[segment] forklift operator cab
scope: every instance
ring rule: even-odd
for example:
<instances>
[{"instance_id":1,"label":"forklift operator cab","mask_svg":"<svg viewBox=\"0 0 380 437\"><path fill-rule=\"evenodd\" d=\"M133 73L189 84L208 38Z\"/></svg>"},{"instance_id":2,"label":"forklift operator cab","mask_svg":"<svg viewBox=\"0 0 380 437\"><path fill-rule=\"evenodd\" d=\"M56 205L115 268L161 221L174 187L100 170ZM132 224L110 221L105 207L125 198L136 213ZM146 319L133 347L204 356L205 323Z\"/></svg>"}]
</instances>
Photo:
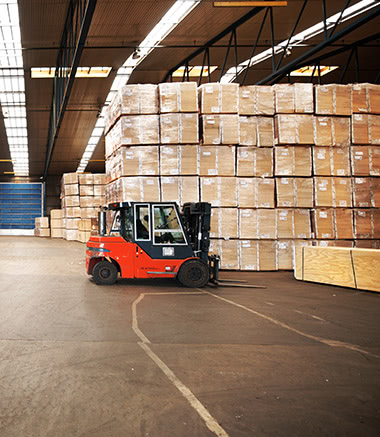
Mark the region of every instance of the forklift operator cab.
<instances>
[{"instance_id":1,"label":"forklift operator cab","mask_svg":"<svg viewBox=\"0 0 380 437\"><path fill-rule=\"evenodd\" d=\"M183 284L190 287L202 287L209 281L210 277L208 262L208 257L202 256L195 241L190 241L194 233L187 231L183 216L180 212L176 203L150 203L125 202L111 204L100 213L99 222L99 236L91 236L87 244L86 259L87 274L91 274L97 284L114 284L119 274L123 278L176 278ZM107 212L112 223L107 235L105 216ZM209 216L206 237L208 242L209 228Z\"/></svg>"}]
</instances>

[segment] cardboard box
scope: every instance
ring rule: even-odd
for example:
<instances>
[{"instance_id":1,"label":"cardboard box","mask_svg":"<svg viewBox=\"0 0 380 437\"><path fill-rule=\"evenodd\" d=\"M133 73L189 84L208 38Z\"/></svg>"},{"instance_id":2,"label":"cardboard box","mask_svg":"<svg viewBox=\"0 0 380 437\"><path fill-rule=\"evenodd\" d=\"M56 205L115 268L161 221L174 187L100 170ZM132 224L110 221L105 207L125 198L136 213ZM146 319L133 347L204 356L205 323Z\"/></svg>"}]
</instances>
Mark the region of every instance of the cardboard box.
<instances>
[{"instance_id":1,"label":"cardboard box","mask_svg":"<svg viewBox=\"0 0 380 437\"><path fill-rule=\"evenodd\" d=\"M203 144L207 145L230 144L239 144L239 117L236 115L203 115L202 120Z\"/></svg>"},{"instance_id":2,"label":"cardboard box","mask_svg":"<svg viewBox=\"0 0 380 437\"><path fill-rule=\"evenodd\" d=\"M160 119L161 144L196 144L199 142L198 113L169 113L167 114L161 114Z\"/></svg>"},{"instance_id":3,"label":"cardboard box","mask_svg":"<svg viewBox=\"0 0 380 437\"><path fill-rule=\"evenodd\" d=\"M293 114L289 115L276 115L275 120L275 140L276 144L306 144L306 145L314 143L313 115Z\"/></svg>"},{"instance_id":4,"label":"cardboard box","mask_svg":"<svg viewBox=\"0 0 380 437\"><path fill-rule=\"evenodd\" d=\"M72 196L65 196L62 200L63 205L61 205L65 208L74 207L79 207L80 205L79 195L76 195Z\"/></svg>"},{"instance_id":5,"label":"cardboard box","mask_svg":"<svg viewBox=\"0 0 380 437\"><path fill-rule=\"evenodd\" d=\"M367 85L367 91L368 107L369 113L374 114L380 114L380 85L368 84Z\"/></svg>"},{"instance_id":6,"label":"cardboard box","mask_svg":"<svg viewBox=\"0 0 380 437\"><path fill-rule=\"evenodd\" d=\"M91 218L86 218L88 219L81 219L78 224L78 230L84 232L91 232L92 230L92 222Z\"/></svg>"},{"instance_id":7,"label":"cardboard box","mask_svg":"<svg viewBox=\"0 0 380 437\"><path fill-rule=\"evenodd\" d=\"M86 208L81 208L81 218L84 219L98 218L99 210L99 208L95 207L90 207Z\"/></svg>"},{"instance_id":8,"label":"cardboard box","mask_svg":"<svg viewBox=\"0 0 380 437\"><path fill-rule=\"evenodd\" d=\"M163 113L188 112L198 112L198 107L197 86L195 82L177 82L175 83L162 83L158 85L159 90L160 112Z\"/></svg>"},{"instance_id":9,"label":"cardboard box","mask_svg":"<svg viewBox=\"0 0 380 437\"><path fill-rule=\"evenodd\" d=\"M333 207L334 204L333 187L332 177L314 177L315 201L315 206L320 207Z\"/></svg>"},{"instance_id":10,"label":"cardboard box","mask_svg":"<svg viewBox=\"0 0 380 437\"><path fill-rule=\"evenodd\" d=\"M350 118L344 117L332 117L332 135L333 141L332 145L340 147L347 147L351 145L351 129Z\"/></svg>"},{"instance_id":11,"label":"cardboard box","mask_svg":"<svg viewBox=\"0 0 380 437\"><path fill-rule=\"evenodd\" d=\"M293 268L293 241L287 240L281 240L277 241L277 266L279 270L292 270Z\"/></svg>"},{"instance_id":12,"label":"cardboard box","mask_svg":"<svg viewBox=\"0 0 380 437\"><path fill-rule=\"evenodd\" d=\"M277 257L277 242L268 240L260 240L258 243L259 262L259 266L258 270L263 271L274 271L278 270Z\"/></svg>"},{"instance_id":13,"label":"cardboard box","mask_svg":"<svg viewBox=\"0 0 380 437\"><path fill-rule=\"evenodd\" d=\"M239 268L239 255L238 240L219 240L220 259L220 269L236 270L240 269Z\"/></svg>"},{"instance_id":14,"label":"cardboard box","mask_svg":"<svg viewBox=\"0 0 380 437\"><path fill-rule=\"evenodd\" d=\"M202 114L238 114L239 87L238 84L209 83L200 86L199 91L201 103L200 108Z\"/></svg>"},{"instance_id":15,"label":"cardboard box","mask_svg":"<svg viewBox=\"0 0 380 437\"><path fill-rule=\"evenodd\" d=\"M353 114L358 113L368 113L368 109L367 90L367 84L355 84L353 85L352 86L352 112Z\"/></svg>"},{"instance_id":16,"label":"cardboard box","mask_svg":"<svg viewBox=\"0 0 380 437\"><path fill-rule=\"evenodd\" d=\"M335 230L334 209L319 209L314 211L314 227L315 237L318 239L335 239Z\"/></svg>"},{"instance_id":17,"label":"cardboard box","mask_svg":"<svg viewBox=\"0 0 380 437\"><path fill-rule=\"evenodd\" d=\"M275 93L275 110L277 114L282 113L287 114L291 114L295 112L295 90L292 84L277 84L273 86Z\"/></svg>"},{"instance_id":18,"label":"cardboard box","mask_svg":"<svg viewBox=\"0 0 380 437\"><path fill-rule=\"evenodd\" d=\"M239 100L239 114L244 115L273 115L275 111L274 110L274 90L272 86L241 86L239 90L240 91Z\"/></svg>"},{"instance_id":19,"label":"cardboard box","mask_svg":"<svg viewBox=\"0 0 380 437\"><path fill-rule=\"evenodd\" d=\"M350 161L349 156L350 150L349 148L329 147L316 146L313 148L314 162L314 174L318 176L351 176L350 165Z\"/></svg>"},{"instance_id":20,"label":"cardboard box","mask_svg":"<svg viewBox=\"0 0 380 437\"><path fill-rule=\"evenodd\" d=\"M251 146L257 146L257 131L258 117L239 116L239 121L240 141L239 143L240 145Z\"/></svg>"},{"instance_id":21,"label":"cardboard box","mask_svg":"<svg viewBox=\"0 0 380 437\"><path fill-rule=\"evenodd\" d=\"M294 238L294 209L276 209L277 219L277 234L279 239L290 239Z\"/></svg>"},{"instance_id":22,"label":"cardboard box","mask_svg":"<svg viewBox=\"0 0 380 437\"><path fill-rule=\"evenodd\" d=\"M63 187L63 192L64 196L69 196L78 195L79 193L79 188L78 184L72 184L66 185L66 183Z\"/></svg>"},{"instance_id":23,"label":"cardboard box","mask_svg":"<svg viewBox=\"0 0 380 437\"><path fill-rule=\"evenodd\" d=\"M380 208L380 178L371 178L371 202L372 206L376 208Z\"/></svg>"},{"instance_id":24,"label":"cardboard box","mask_svg":"<svg viewBox=\"0 0 380 437\"><path fill-rule=\"evenodd\" d=\"M63 232L64 232L63 228L52 228L50 234L51 232L51 238L63 238Z\"/></svg>"},{"instance_id":25,"label":"cardboard box","mask_svg":"<svg viewBox=\"0 0 380 437\"><path fill-rule=\"evenodd\" d=\"M333 146L332 123L332 117L314 117L314 141L315 145L320 146Z\"/></svg>"},{"instance_id":26,"label":"cardboard box","mask_svg":"<svg viewBox=\"0 0 380 437\"><path fill-rule=\"evenodd\" d=\"M34 234L35 236L40 237L50 237L50 229L48 228L36 228Z\"/></svg>"},{"instance_id":27,"label":"cardboard box","mask_svg":"<svg viewBox=\"0 0 380 437\"><path fill-rule=\"evenodd\" d=\"M372 146L369 148L370 166L370 175L373 176L380 176L380 147L376 146Z\"/></svg>"},{"instance_id":28,"label":"cardboard box","mask_svg":"<svg viewBox=\"0 0 380 437\"><path fill-rule=\"evenodd\" d=\"M341 208L334 209L335 221L336 239L354 239L353 224L353 212L351 209Z\"/></svg>"},{"instance_id":29,"label":"cardboard box","mask_svg":"<svg viewBox=\"0 0 380 437\"><path fill-rule=\"evenodd\" d=\"M182 205L188 202L196 202L200 201L200 197L199 178L196 176L181 176L179 181L180 183L180 196L181 194L180 203Z\"/></svg>"},{"instance_id":30,"label":"cardboard box","mask_svg":"<svg viewBox=\"0 0 380 437\"><path fill-rule=\"evenodd\" d=\"M318 115L344 115L348 116L351 115L351 85L342 85L331 84L327 85L315 85L316 105L315 113Z\"/></svg>"},{"instance_id":31,"label":"cardboard box","mask_svg":"<svg viewBox=\"0 0 380 437\"><path fill-rule=\"evenodd\" d=\"M240 270L257 271L258 267L259 254L258 249L259 249L257 241L247 240L240 240L239 243Z\"/></svg>"},{"instance_id":32,"label":"cardboard box","mask_svg":"<svg viewBox=\"0 0 380 437\"><path fill-rule=\"evenodd\" d=\"M81 185L80 184L79 191L80 196L93 196L94 194L94 192L93 185Z\"/></svg>"},{"instance_id":33,"label":"cardboard box","mask_svg":"<svg viewBox=\"0 0 380 437\"><path fill-rule=\"evenodd\" d=\"M58 219L52 219L51 217L50 224L52 229L56 229L63 228L63 220L62 218Z\"/></svg>"},{"instance_id":34,"label":"cardboard box","mask_svg":"<svg viewBox=\"0 0 380 437\"><path fill-rule=\"evenodd\" d=\"M78 228L78 224L80 220L80 218L66 218L65 221L65 229L70 229L77 230Z\"/></svg>"},{"instance_id":35,"label":"cardboard box","mask_svg":"<svg viewBox=\"0 0 380 437\"><path fill-rule=\"evenodd\" d=\"M373 214L372 210L354 210L355 237L357 239L368 239L373 238Z\"/></svg>"},{"instance_id":36,"label":"cardboard box","mask_svg":"<svg viewBox=\"0 0 380 437\"><path fill-rule=\"evenodd\" d=\"M174 201L180 204L180 190L179 177L177 176L173 176L169 177L161 177L161 201L165 202L168 201Z\"/></svg>"},{"instance_id":37,"label":"cardboard box","mask_svg":"<svg viewBox=\"0 0 380 437\"><path fill-rule=\"evenodd\" d=\"M362 177L356 177L352 179L353 187L353 201L354 207L359 208L370 207L372 203L372 198L371 194L372 190L371 183L371 179Z\"/></svg>"},{"instance_id":38,"label":"cardboard box","mask_svg":"<svg viewBox=\"0 0 380 437\"><path fill-rule=\"evenodd\" d=\"M79 177L79 184L82 185L93 185L94 183L94 175L92 174L80 174Z\"/></svg>"},{"instance_id":39,"label":"cardboard box","mask_svg":"<svg viewBox=\"0 0 380 437\"><path fill-rule=\"evenodd\" d=\"M379 145L380 143L380 115L369 115L368 121L369 123L369 129L370 143L375 145Z\"/></svg>"},{"instance_id":40,"label":"cardboard box","mask_svg":"<svg viewBox=\"0 0 380 437\"><path fill-rule=\"evenodd\" d=\"M105 185L94 185L94 196L100 197L104 198L105 192ZM104 201L103 202L104 204Z\"/></svg>"},{"instance_id":41,"label":"cardboard box","mask_svg":"<svg viewBox=\"0 0 380 437\"><path fill-rule=\"evenodd\" d=\"M49 218L47 217L36 217L35 220L35 227L42 229L43 228L49 228Z\"/></svg>"},{"instance_id":42,"label":"cardboard box","mask_svg":"<svg viewBox=\"0 0 380 437\"><path fill-rule=\"evenodd\" d=\"M358 144L362 145L366 144L370 144L369 122L369 118L368 114L353 114L351 119L352 121L352 144Z\"/></svg>"},{"instance_id":43,"label":"cardboard box","mask_svg":"<svg viewBox=\"0 0 380 437\"><path fill-rule=\"evenodd\" d=\"M274 208L274 179L250 178L237 178L238 196L238 204L240 208Z\"/></svg>"},{"instance_id":44,"label":"cardboard box","mask_svg":"<svg viewBox=\"0 0 380 437\"><path fill-rule=\"evenodd\" d=\"M244 177L248 176L265 177L269 177L273 176L273 148L242 147L237 147L237 175Z\"/></svg>"},{"instance_id":45,"label":"cardboard box","mask_svg":"<svg viewBox=\"0 0 380 437\"><path fill-rule=\"evenodd\" d=\"M311 151L311 147L306 147L302 146L296 147L284 147L280 146L275 148L275 176L311 176L312 168Z\"/></svg>"},{"instance_id":46,"label":"cardboard box","mask_svg":"<svg viewBox=\"0 0 380 437\"><path fill-rule=\"evenodd\" d=\"M160 146L160 174L164 176L173 175L199 175L199 146L176 146Z\"/></svg>"},{"instance_id":47,"label":"cardboard box","mask_svg":"<svg viewBox=\"0 0 380 437\"><path fill-rule=\"evenodd\" d=\"M200 176L235 176L235 146L200 146L199 150L200 152Z\"/></svg>"},{"instance_id":48,"label":"cardboard box","mask_svg":"<svg viewBox=\"0 0 380 437\"><path fill-rule=\"evenodd\" d=\"M274 179L264 178L256 178L256 191L255 195L256 203L256 207L261 208L275 208L275 184Z\"/></svg>"},{"instance_id":49,"label":"cardboard box","mask_svg":"<svg viewBox=\"0 0 380 437\"><path fill-rule=\"evenodd\" d=\"M212 208L211 217L210 238L221 238L225 239L238 238L238 208Z\"/></svg>"},{"instance_id":50,"label":"cardboard box","mask_svg":"<svg viewBox=\"0 0 380 437\"><path fill-rule=\"evenodd\" d=\"M78 230L64 229L63 232L63 238L69 241L78 241L79 235Z\"/></svg>"},{"instance_id":51,"label":"cardboard box","mask_svg":"<svg viewBox=\"0 0 380 437\"><path fill-rule=\"evenodd\" d=\"M311 178L276 178L277 200L277 207L297 207L306 208L313 207L313 182Z\"/></svg>"},{"instance_id":52,"label":"cardboard box","mask_svg":"<svg viewBox=\"0 0 380 437\"><path fill-rule=\"evenodd\" d=\"M103 173L97 173L93 174L94 181L94 185L105 185L106 183L106 175Z\"/></svg>"},{"instance_id":53,"label":"cardboard box","mask_svg":"<svg viewBox=\"0 0 380 437\"><path fill-rule=\"evenodd\" d=\"M257 209L239 209L239 239L258 239L257 228Z\"/></svg>"},{"instance_id":54,"label":"cardboard box","mask_svg":"<svg viewBox=\"0 0 380 437\"><path fill-rule=\"evenodd\" d=\"M201 201L211 203L214 207L218 206L229 207L233 207L237 206L237 200L236 185L237 181L235 177L200 177L201 185Z\"/></svg>"},{"instance_id":55,"label":"cardboard box","mask_svg":"<svg viewBox=\"0 0 380 437\"><path fill-rule=\"evenodd\" d=\"M62 184L66 185L69 184L77 184L78 182L78 173L64 173L62 177Z\"/></svg>"},{"instance_id":56,"label":"cardboard box","mask_svg":"<svg viewBox=\"0 0 380 437\"><path fill-rule=\"evenodd\" d=\"M87 231L80 231L79 229L78 234L78 241L82 243L87 243L91 236L91 232Z\"/></svg>"},{"instance_id":57,"label":"cardboard box","mask_svg":"<svg viewBox=\"0 0 380 437\"><path fill-rule=\"evenodd\" d=\"M293 213L294 215L293 238L300 239L298 238L308 239L312 237L311 221L310 210L308 209L295 209Z\"/></svg>"},{"instance_id":58,"label":"cardboard box","mask_svg":"<svg viewBox=\"0 0 380 437\"><path fill-rule=\"evenodd\" d=\"M352 207L352 186L350 178L338 177L333 178L334 202L333 206L337 208L341 207L345 208Z\"/></svg>"},{"instance_id":59,"label":"cardboard box","mask_svg":"<svg viewBox=\"0 0 380 437\"><path fill-rule=\"evenodd\" d=\"M307 83L296 83L293 84L295 96L295 112L302 114L312 114L314 111L314 93L313 84Z\"/></svg>"},{"instance_id":60,"label":"cardboard box","mask_svg":"<svg viewBox=\"0 0 380 437\"><path fill-rule=\"evenodd\" d=\"M52 209L50 212L50 216L51 220L60 219L62 218L62 210L60 209Z\"/></svg>"},{"instance_id":61,"label":"cardboard box","mask_svg":"<svg viewBox=\"0 0 380 437\"><path fill-rule=\"evenodd\" d=\"M124 176L154 176L159 174L159 150L158 146L136 146L132 147L122 147L115 152L106 162L106 169L109 181Z\"/></svg>"},{"instance_id":62,"label":"cardboard box","mask_svg":"<svg viewBox=\"0 0 380 437\"><path fill-rule=\"evenodd\" d=\"M274 147L274 121L272 117L257 117L257 147Z\"/></svg>"},{"instance_id":63,"label":"cardboard box","mask_svg":"<svg viewBox=\"0 0 380 437\"><path fill-rule=\"evenodd\" d=\"M239 234L239 238L244 239L273 239L277 238L277 217L276 210L272 209L239 209L239 226L240 230Z\"/></svg>"},{"instance_id":64,"label":"cardboard box","mask_svg":"<svg viewBox=\"0 0 380 437\"><path fill-rule=\"evenodd\" d=\"M334 84L334 115L350 116L352 112L351 104L352 98L352 85L342 85Z\"/></svg>"},{"instance_id":65,"label":"cardboard box","mask_svg":"<svg viewBox=\"0 0 380 437\"><path fill-rule=\"evenodd\" d=\"M106 190L106 203L129 201L138 201L136 202L145 201L160 201L159 177L147 177L141 176L139 177L122 177L107 185Z\"/></svg>"}]
</instances>

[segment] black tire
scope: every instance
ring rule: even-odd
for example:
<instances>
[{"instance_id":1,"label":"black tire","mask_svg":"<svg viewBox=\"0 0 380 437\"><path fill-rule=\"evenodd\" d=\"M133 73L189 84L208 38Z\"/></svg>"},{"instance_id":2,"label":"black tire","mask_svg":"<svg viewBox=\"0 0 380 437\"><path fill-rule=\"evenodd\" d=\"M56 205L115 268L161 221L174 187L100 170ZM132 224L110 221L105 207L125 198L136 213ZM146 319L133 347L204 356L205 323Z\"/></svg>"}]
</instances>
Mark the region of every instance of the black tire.
<instances>
[{"instance_id":1,"label":"black tire","mask_svg":"<svg viewBox=\"0 0 380 437\"><path fill-rule=\"evenodd\" d=\"M177 276L180 283L188 287L195 288L202 287L206 285L209 280L209 270L208 265L199 260L189 260L182 265Z\"/></svg>"},{"instance_id":2,"label":"black tire","mask_svg":"<svg viewBox=\"0 0 380 437\"><path fill-rule=\"evenodd\" d=\"M92 275L97 285L110 285L114 284L117 278L118 274L117 267L113 264L105 260L99 262L94 266L93 270Z\"/></svg>"}]
</instances>

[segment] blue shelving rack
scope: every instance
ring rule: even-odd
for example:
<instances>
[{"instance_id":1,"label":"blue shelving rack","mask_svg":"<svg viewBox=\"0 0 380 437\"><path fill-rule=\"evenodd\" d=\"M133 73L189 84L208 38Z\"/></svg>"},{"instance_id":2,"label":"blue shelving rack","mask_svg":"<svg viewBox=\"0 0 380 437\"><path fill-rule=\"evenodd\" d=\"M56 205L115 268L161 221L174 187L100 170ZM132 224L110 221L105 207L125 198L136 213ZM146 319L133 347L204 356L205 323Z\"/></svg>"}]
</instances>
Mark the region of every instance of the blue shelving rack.
<instances>
[{"instance_id":1,"label":"blue shelving rack","mask_svg":"<svg viewBox=\"0 0 380 437\"><path fill-rule=\"evenodd\" d=\"M43 183L0 183L0 234L7 234L9 230L9 234L30 234L35 225L35 218L43 215ZM30 231L28 232L21 232L23 231Z\"/></svg>"}]
</instances>

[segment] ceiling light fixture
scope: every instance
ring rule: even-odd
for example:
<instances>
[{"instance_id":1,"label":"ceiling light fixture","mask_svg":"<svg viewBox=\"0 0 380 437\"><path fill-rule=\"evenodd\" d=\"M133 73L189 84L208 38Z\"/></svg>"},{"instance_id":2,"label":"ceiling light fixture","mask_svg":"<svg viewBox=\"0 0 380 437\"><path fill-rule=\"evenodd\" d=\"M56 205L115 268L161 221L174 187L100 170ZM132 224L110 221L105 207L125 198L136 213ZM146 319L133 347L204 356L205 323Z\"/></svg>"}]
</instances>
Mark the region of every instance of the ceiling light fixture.
<instances>
[{"instance_id":1,"label":"ceiling light fixture","mask_svg":"<svg viewBox=\"0 0 380 437\"><path fill-rule=\"evenodd\" d=\"M341 16L341 12L340 12L326 19L326 25L327 29L332 29L340 17L340 23L344 22L366 12L371 9L379 6L379 2L376 0L363 0L346 9ZM322 21L295 35L289 40L285 40L273 47L274 54L278 54L283 52L284 48L288 45L294 48L301 44L301 43L314 37L324 32L325 30L324 22ZM236 67L231 67L224 75L221 79L220 83L232 83L243 71L272 57L272 48L271 48L241 63Z\"/></svg>"},{"instance_id":2,"label":"ceiling light fixture","mask_svg":"<svg viewBox=\"0 0 380 437\"><path fill-rule=\"evenodd\" d=\"M0 0L0 101L9 148L15 176L29 176L29 161L28 148L27 125L25 101L25 86L23 65L21 39L19 20L18 4L17 0Z\"/></svg>"},{"instance_id":3,"label":"ceiling light fixture","mask_svg":"<svg viewBox=\"0 0 380 437\"><path fill-rule=\"evenodd\" d=\"M309 77L314 76L316 77L321 76L321 77L339 68L339 66L319 66L321 67L313 66L308 66L295 70L289 74L291 75L289 76L302 77Z\"/></svg>"},{"instance_id":4,"label":"ceiling light fixture","mask_svg":"<svg viewBox=\"0 0 380 437\"><path fill-rule=\"evenodd\" d=\"M104 118L105 112L113 97L120 88L128 82L134 70L160 43L193 9L201 3L201 0L177 0L142 42L137 46L135 50L118 70L115 78L108 94L100 116L97 120L94 130L91 135L92 143L89 142L84 152L91 151L91 156L95 148L92 147L97 144L101 136L94 132L99 132L96 128L102 128L102 133L104 128ZM90 160L83 155L76 172L84 172L89 161ZM135 57L137 52L140 57Z\"/></svg>"},{"instance_id":5,"label":"ceiling light fixture","mask_svg":"<svg viewBox=\"0 0 380 437\"><path fill-rule=\"evenodd\" d=\"M78 78L104 78L108 77L113 67L78 67L75 77ZM56 67L31 67L31 78L54 78L56 73ZM67 67L62 69L67 72L70 69Z\"/></svg>"}]
</instances>

